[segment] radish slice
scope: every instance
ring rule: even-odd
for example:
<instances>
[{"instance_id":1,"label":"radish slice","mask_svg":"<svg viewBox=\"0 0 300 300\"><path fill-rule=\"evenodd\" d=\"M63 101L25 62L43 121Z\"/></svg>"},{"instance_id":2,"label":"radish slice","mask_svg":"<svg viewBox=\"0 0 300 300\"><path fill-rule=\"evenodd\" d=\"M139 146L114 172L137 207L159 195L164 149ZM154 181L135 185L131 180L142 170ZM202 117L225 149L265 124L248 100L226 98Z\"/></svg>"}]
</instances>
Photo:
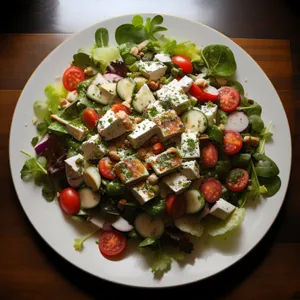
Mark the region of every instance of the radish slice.
<instances>
[{"instance_id":1,"label":"radish slice","mask_svg":"<svg viewBox=\"0 0 300 300\"><path fill-rule=\"evenodd\" d=\"M114 73L106 73L104 76L104 78L108 81L113 83L117 82L123 78L123 77L120 76Z\"/></svg>"},{"instance_id":2,"label":"radish slice","mask_svg":"<svg viewBox=\"0 0 300 300\"><path fill-rule=\"evenodd\" d=\"M101 229L103 228L106 222L104 218L100 216L93 216L90 218L90 222Z\"/></svg>"},{"instance_id":3,"label":"radish slice","mask_svg":"<svg viewBox=\"0 0 300 300\"><path fill-rule=\"evenodd\" d=\"M209 85L203 89L203 91L209 94L216 96L218 96L218 92L219 93L217 89L214 87L210 85Z\"/></svg>"},{"instance_id":4,"label":"radish slice","mask_svg":"<svg viewBox=\"0 0 300 300\"><path fill-rule=\"evenodd\" d=\"M249 125L249 121L248 117L245 113L237 111L233 112L228 115L228 120L226 126L226 130L233 130L237 132L241 132L245 130L248 126Z\"/></svg>"},{"instance_id":5,"label":"radish slice","mask_svg":"<svg viewBox=\"0 0 300 300\"><path fill-rule=\"evenodd\" d=\"M49 136L48 134L43 137L43 138L34 148L37 155L41 155L46 149L48 145Z\"/></svg>"},{"instance_id":6,"label":"radish slice","mask_svg":"<svg viewBox=\"0 0 300 300\"><path fill-rule=\"evenodd\" d=\"M206 202L205 206L200 213L199 219L201 220L202 219L207 215L208 215L210 211L209 204L207 203Z\"/></svg>"},{"instance_id":7,"label":"radish slice","mask_svg":"<svg viewBox=\"0 0 300 300\"><path fill-rule=\"evenodd\" d=\"M111 224L111 226L118 230L124 232L128 232L135 228L130 224L129 223L128 221L121 217L119 217L116 221Z\"/></svg>"}]
</instances>

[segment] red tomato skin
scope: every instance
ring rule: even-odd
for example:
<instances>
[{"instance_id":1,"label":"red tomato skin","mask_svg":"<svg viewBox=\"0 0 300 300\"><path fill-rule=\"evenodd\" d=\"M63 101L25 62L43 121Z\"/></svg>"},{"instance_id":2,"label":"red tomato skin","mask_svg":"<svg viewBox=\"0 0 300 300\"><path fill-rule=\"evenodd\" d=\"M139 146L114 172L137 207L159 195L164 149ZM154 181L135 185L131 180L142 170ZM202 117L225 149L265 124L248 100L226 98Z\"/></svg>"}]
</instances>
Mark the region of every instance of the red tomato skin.
<instances>
[{"instance_id":1,"label":"red tomato skin","mask_svg":"<svg viewBox=\"0 0 300 300\"><path fill-rule=\"evenodd\" d=\"M128 116L131 112L131 109L125 105L123 104L114 104L113 106L112 104L111 110L115 113L119 112L120 111L124 111Z\"/></svg>"},{"instance_id":2,"label":"red tomato skin","mask_svg":"<svg viewBox=\"0 0 300 300\"><path fill-rule=\"evenodd\" d=\"M218 160L218 152L216 146L212 143L208 143L202 150L202 161L205 166L209 167L213 167L217 164Z\"/></svg>"},{"instance_id":3,"label":"red tomato skin","mask_svg":"<svg viewBox=\"0 0 300 300\"><path fill-rule=\"evenodd\" d=\"M80 209L80 197L78 193L74 188L69 187L67 188L66 188L62 191L61 192L59 196L59 202L60 206L65 213L71 215L73 215L77 213Z\"/></svg>"},{"instance_id":4,"label":"red tomato skin","mask_svg":"<svg viewBox=\"0 0 300 300\"><path fill-rule=\"evenodd\" d=\"M206 102L210 101L214 102L218 100L218 95L209 94L199 87L194 83L192 83L190 90L189 89L190 94L198 100L198 102Z\"/></svg>"},{"instance_id":5,"label":"red tomato skin","mask_svg":"<svg viewBox=\"0 0 300 300\"><path fill-rule=\"evenodd\" d=\"M237 153L241 150L243 143L243 141L241 136L238 132L231 130L226 130L224 131L223 144L223 150L226 154L231 155L233 155Z\"/></svg>"},{"instance_id":6,"label":"red tomato skin","mask_svg":"<svg viewBox=\"0 0 300 300\"><path fill-rule=\"evenodd\" d=\"M97 124L97 122L99 118L99 116L96 111L91 108L86 108L83 112L82 117L83 123L91 130L95 129Z\"/></svg>"},{"instance_id":7,"label":"red tomato skin","mask_svg":"<svg viewBox=\"0 0 300 300\"><path fill-rule=\"evenodd\" d=\"M226 187L230 190L235 192L239 192L243 190L247 187L249 180L249 175L247 171L243 169L239 168L237 168L232 170L231 170L229 174L226 179ZM238 181L235 183L230 182L229 177L231 172L239 170L243 173L243 176L236 180Z\"/></svg>"},{"instance_id":8,"label":"red tomato skin","mask_svg":"<svg viewBox=\"0 0 300 300\"><path fill-rule=\"evenodd\" d=\"M101 175L102 176L108 179L114 180L117 176L114 171L113 169L113 165L112 161L107 157L105 157L101 159L98 164L98 168Z\"/></svg>"},{"instance_id":9,"label":"red tomato skin","mask_svg":"<svg viewBox=\"0 0 300 300\"><path fill-rule=\"evenodd\" d=\"M236 110L236 109L240 104L241 99L240 95L234 88L226 86L225 86L219 89L219 105L220 109L226 112L232 112Z\"/></svg>"},{"instance_id":10,"label":"red tomato skin","mask_svg":"<svg viewBox=\"0 0 300 300\"><path fill-rule=\"evenodd\" d=\"M102 254L106 256L114 256L120 254L125 248L127 243L126 238L123 234L117 231L111 230L112 231L107 231L102 234L99 238L99 240L98 247L101 253ZM116 247L114 249L113 245L114 246Z\"/></svg>"},{"instance_id":11,"label":"red tomato skin","mask_svg":"<svg viewBox=\"0 0 300 300\"><path fill-rule=\"evenodd\" d=\"M167 197L166 204L167 214L173 218L176 219L184 215L186 210L186 199L182 197L178 197L177 195L173 194Z\"/></svg>"},{"instance_id":12,"label":"red tomato skin","mask_svg":"<svg viewBox=\"0 0 300 300\"><path fill-rule=\"evenodd\" d=\"M153 153L156 155L160 153L164 150L164 145L158 142L159 143L155 143L152 147Z\"/></svg>"},{"instance_id":13,"label":"red tomato skin","mask_svg":"<svg viewBox=\"0 0 300 300\"><path fill-rule=\"evenodd\" d=\"M214 178L209 178L201 185L200 190L203 195L205 200L210 203L215 203L220 197L222 193L222 185L220 181Z\"/></svg>"},{"instance_id":14,"label":"red tomato skin","mask_svg":"<svg viewBox=\"0 0 300 300\"><path fill-rule=\"evenodd\" d=\"M69 66L65 71L62 78L63 84L66 90L71 91L72 91L76 90L77 84L84 80L85 80L85 75L83 71L83 70L78 67L74 66Z\"/></svg>"},{"instance_id":15,"label":"red tomato skin","mask_svg":"<svg viewBox=\"0 0 300 300\"><path fill-rule=\"evenodd\" d=\"M184 73L189 74L191 74L193 71L193 66L191 61L188 57L180 55L177 55L172 58L172 62L178 66L178 67L182 69Z\"/></svg>"}]
</instances>

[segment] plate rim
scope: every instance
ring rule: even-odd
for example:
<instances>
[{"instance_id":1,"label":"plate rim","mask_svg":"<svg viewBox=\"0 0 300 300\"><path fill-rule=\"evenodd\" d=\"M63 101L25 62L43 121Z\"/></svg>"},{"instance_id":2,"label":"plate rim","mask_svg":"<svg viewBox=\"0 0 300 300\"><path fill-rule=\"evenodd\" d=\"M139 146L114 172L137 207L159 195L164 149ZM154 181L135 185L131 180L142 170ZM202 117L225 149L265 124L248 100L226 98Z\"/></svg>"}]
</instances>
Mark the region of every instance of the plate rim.
<instances>
[{"instance_id":1,"label":"plate rim","mask_svg":"<svg viewBox=\"0 0 300 300\"><path fill-rule=\"evenodd\" d=\"M26 81L19 96L14 108L10 125L8 143L9 141L8 154L11 177L17 198L26 217L31 225L46 244L60 257L78 269L96 278L113 284L140 289L165 289L177 287L181 287L201 282L226 271L235 265L257 248L258 244L262 241L273 226L279 215L286 200L286 195L290 184L291 172L291 168L293 160L292 149L292 138L291 127L289 123L289 120L281 99L275 87L268 76L254 58L239 45L228 36L214 28L204 23L178 15L165 13L151 12L136 12L138 13L122 14L106 18L105 18L70 34L66 33L50 33L54 35L69 35L65 40L61 42L45 56L32 72ZM263 75L267 80L269 84L273 89L279 99L279 103L284 114L288 130L288 134L290 143L290 158L288 168L288 174L286 187L284 191L282 200L274 218L268 227L268 228L259 239L255 242L251 248L246 251L237 259L232 263L220 270L203 278L198 278L191 280L188 282L180 283L169 285L150 286L130 284L99 276L77 265L57 251L46 239L41 233L38 228L34 225L24 207L19 195L13 176L11 153L11 149L12 145L11 141L13 124L15 121L15 113L21 97L29 83L39 67L55 52L66 42L74 38L81 33L88 30L98 24L101 24L116 19L135 16L136 15L146 16L151 15L157 15L166 16L177 19L181 19L186 22L192 22L198 26L200 25L214 31L233 43L248 56L251 60L261 71Z\"/></svg>"}]
</instances>

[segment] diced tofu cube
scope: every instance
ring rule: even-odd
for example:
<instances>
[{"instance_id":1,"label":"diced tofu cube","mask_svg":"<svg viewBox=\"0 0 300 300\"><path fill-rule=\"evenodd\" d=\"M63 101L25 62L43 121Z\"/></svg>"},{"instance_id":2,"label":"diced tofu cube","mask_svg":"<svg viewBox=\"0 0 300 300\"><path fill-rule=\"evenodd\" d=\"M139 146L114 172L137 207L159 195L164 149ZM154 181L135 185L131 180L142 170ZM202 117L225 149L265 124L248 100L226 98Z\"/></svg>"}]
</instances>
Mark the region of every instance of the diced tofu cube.
<instances>
[{"instance_id":1,"label":"diced tofu cube","mask_svg":"<svg viewBox=\"0 0 300 300\"><path fill-rule=\"evenodd\" d=\"M189 77L185 75L184 77L179 80L178 84L182 89L186 94L189 90L193 82L193 80Z\"/></svg>"},{"instance_id":2,"label":"diced tofu cube","mask_svg":"<svg viewBox=\"0 0 300 300\"><path fill-rule=\"evenodd\" d=\"M131 190L134 196L138 202L142 205L144 204L148 201L154 198L154 197L158 195L159 191L159 186L157 185L151 185L146 181L143 182L138 184L132 187Z\"/></svg>"},{"instance_id":3,"label":"diced tofu cube","mask_svg":"<svg viewBox=\"0 0 300 300\"><path fill-rule=\"evenodd\" d=\"M98 125L97 128L100 135L106 140L111 140L118 137L126 132L126 129L123 124L123 120L117 117L117 116L112 110L108 110L104 116L98 121Z\"/></svg>"},{"instance_id":4,"label":"diced tofu cube","mask_svg":"<svg viewBox=\"0 0 300 300\"><path fill-rule=\"evenodd\" d=\"M115 165L114 169L117 175L124 184L133 184L143 180L149 176L149 174L147 170L143 164L139 159L128 157Z\"/></svg>"},{"instance_id":5,"label":"diced tofu cube","mask_svg":"<svg viewBox=\"0 0 300 300\"><path fill-rule=\"evenodd\" d=\"M159 194L162 199L166 198L168 195L172 194L172 190L161 181L158 183L159 187Z\"/></svg>"},{"instance_id":6,"label":"diced tofu cube","mask_svg":"<svg viewBox=\"0 0 300 300\"><path fill-rule=\"evenodd\" d=\"M157 81L158 80L165 75L166 69L167 71L167 65L166 67L163 63L156 61L140 61L138 64L139 69L142 74L149 80Z\"/></svg>"},{"instance_id":7,"label":"diced tofu cube","mask_svg":"<svg viewBox=\"0 0 300 300\"><path fill-rule=\"evenodd\" d=\"M182 159L178 150L177 148L171 147L165 151L155 156L149 157L148 161L156 174L156 175L161 176L165 175L175 170L180 167L182 163Z\"/></svg>"},{"instance_id":8,"label":"diced tofu cube","mask_svg":"<svg viewBox=\"0 0 300 300\"><path fill-rule=\"evenodd\" d=\"M131 156L134 152L132 148L117 148L116 150L118 154L119 155L121 160L125 159L126 157Z\"/></svg>"},{"instance_id":9,"label":"diced tofu cube","mask_svg":"<svg viewBox=\"0 0 300 300\"><path fill-rule=\"evenodd\" d=\"M200 151L199 140L196 133L183 133L181 136L181 153L182 157L186 159L195 158L199 158L200 156Z\"/></svg>"},{"instance_id":10,"label":"diced tofu cube","mask_svg":"<svg viewBox=\"0 0 300 300\"><path fill-rule=\"evenodd\" d=\"M66 129L69 134L73 136L76 140L81 141L83 141L86 137L88 133L88 128L82 125L82 126L75 125L71 123L67 123L66 125Z\"/></svg>"},{"instance_id":11,"label":"diced tofu cube","mask_svg":"<svg viewBox=\"0 0 300 300\"><path fill-rule=\"evenodd\" d=\"M159 128L158 135L163 142L171 138L180 133L184 132L184 125L179 117L174 110L170 110L162 113L153 118L153 122L157 124L158 128Z\"/></svg>"},{"instance_id":12,"label":"diced tofu cube","mask_svg":"<svg viewBox=\"0 0 300 300\"><path fill-rule=\"evenodd\" d=\"M116 83L105 83L99 86L101 93L102 97L104 97L109 103L116 102L121 102L121 100L117 97L116 88Z\"/></svg>"},{"instance_id":13,"label":"diced tofu cube","mask_svg":"<svg viewBox=\"0 0 300 300\"><path fill-rule=\"evenodd\" d=\"M175 172L171 174L164 177L162 180L175 194L178 194L182 192L188 188L191 183L191 180L190 180L179 172Z\"/></svg>"},{"instance_id":14,"label":"diced tofu cube","mask_svg":"<svg viewBox=\"0 0 300 300\"><path fill-rule=\"evenodd\" d=\"M158 129L157 125L153 122L148 120L149 119L145 119L135 127L134 131L129 135L128 134L128 139L134 148L138 148L142 145L154 135L157 133L157 129Z\"/></svg>"},{"instance_id":15,"label":"diced tofu cube","mask_svg":"<svg viewBox=\"0 0 300 300\"><path fill-rule=\"evenodd\" d=\"M89 139L88 140L83 142L81 147L83 152L83 154L86 160L98 160L102 158L108 151L108 150L107 146L103 143L101 141L99 134L95 134L97 135L94 135Z\"/></svg>"},{"instance_id":16,"label":"diced tofu cube","mask_svg":"<svg viewBox=\"0 0 300 300\"><path fill-rule=\"evenodd\" d=\"M218 218L224 220L234 211L236 207L230 203L221 198L211 207L209 214L213 215L213 216Z\"/></svg>"},{"instance_id":17,"label":"diced tofu cube","mask_svg":"<svg viewBox=\"0 0 300 300\"><path fill-rule=\"evenodd\" d=\"M157 94L157 98L161 101L165 102L170 103L171 107L175 110L177 114L180 114L185 111L190 107L190 101L186 94L184 92L179 83L175 78L172 82L167 85L163 86L161 89L156 92Z\"/></svg>"},{"instance_id":18,"label":"diced tofu cube","mask_svg":"<svg viewBox=\"0 0 300 300\"><path fill-rule=\"evenodd\" d=\"M82 184L83 182L83 167L84 159L82 155L78 154L79 155L72 156L65 160L65 168L67 180L70 185L71 186L75 188Z\"/></svg>"},{"instance_id":19,"label":"diced tofu cube","mask_svg":"<svg viewBox=\"0 0 300 300\"><path fill-rule=\"evenodd\" d=\"M147 106L146 111L147 115L150 120L153 120L157 115L166 111L161 102L160 101L156 101L152 103L151 103Z\"/></svg>"},{"instance_id":20,"label":"diced tofu cube","mask_svg":"<svg viewBox=\"0 0 300 300\"><path fill-rule=\"evenodd\" d=\"M193 161L187 161L182 163L182 168L181 166L180 172L190 180L194 180L200 177L200 170L199 165L196 160L191 160Z\"/></svg>"},{"instance_id":21,"label":"diced tofu cube","mask_svg":"<svg viewBox=\"0 0 300 300\"><path fill-rule=\"evenodd\" d=\"M209 102L204 105L201 106L201 111L206 115L207 119L209 125L213 125L216 124L216 119L218 106L217 105L210 102Z\"/></svg>"},{"instance_id":22,"label":"diced tofu cube","mask_svg":"<svg viewBox=\"0 0 300 300\"><path fill-rule=\"evenodd\" d=\"M76 99L78 95L78 94L77 90L72 91L68 92L67 97L66 95L66 99L70 102L74 102Z\"/></svg>"},{"instance_id":23,"label":"diced tofu cube","mask_svg":"<svg viewBox=\"0 0 300 300\"><path fill-rule=\"evenodd\" d=\"M101 84L109 83L103 76L101 73L98 73L92 83L92 84L97 85L103 85Z\"/></svg>"},{"instance_id":24,"label":"diced tofu cube","mask_svg":"<svg viewBox=\"0 0 300 300\"><path fill-rule=\"evenodd\" d=\"M157 54L154 56L154 60L157 60L163 63L167 63L172 61L172 60L170 56L165 54L159 54L161 53Z\"/></svg>"}]
</instances>

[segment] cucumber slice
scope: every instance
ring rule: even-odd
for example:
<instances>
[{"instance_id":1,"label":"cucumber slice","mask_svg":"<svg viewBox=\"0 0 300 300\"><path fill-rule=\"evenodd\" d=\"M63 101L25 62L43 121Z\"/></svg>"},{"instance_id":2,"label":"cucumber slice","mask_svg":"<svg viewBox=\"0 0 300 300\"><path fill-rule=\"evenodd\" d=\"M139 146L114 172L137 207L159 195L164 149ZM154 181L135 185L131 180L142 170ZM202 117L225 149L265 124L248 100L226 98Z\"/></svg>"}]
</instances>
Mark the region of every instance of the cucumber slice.
<instances>
[{"instance_id":1,"label":"cucumber slice","mask_svg":"<svg viewBox=\"0 0 300 300\"><path fill-rule=\"evenodd\" d=\"M100 193L97 193L93 191L89 188L87 187L85 187L79 190L78 191L79 195L82 209L90 209L95 207L100 203L101 197Z\"/></svg>"},{"instance_id":2,"label":"cucumber slice","mask_svg":"<svg viewBox=\"0 0 300 300\"><path fill-rule=\"evenodd\" d=\"M109 104L109 99L103 97L100 89L97 85L93 84L91 84L88 88L86 94L88 98L98 103L105 105Z\"/></svg>"},{"instance_id":3,"label":"cucumber slice","mask_svg":"<svg viewBox=\"0 0 300 300\"><path fill-rule=\"evenodd\" d=\"M152 93L147 84L144 84L136 95L132 102L132 105L135 111L139 112L137 113L142 113L147 106L151 103L155 102L156 100Z\"/></svg>"},{"instance_id":4,"label":"cucumber slice","mask_svg":"<svg viewBox=\"0 0 300 300\"><path fill-rule=\"evenodd\" d=\"M142 237L147 238L152 238L156 239L160 237L161 237L164 232L164 222L158 217L154 217L149 215L145 213L141 213L136 217L135 222L135 228L136 230Z\"/></svg>"},{"instance_id":5,"label":"cucumber slice","mask_svg":"<svg viewBox=\"0 0 300 300\"><path fill-rule=\"evenodd\" d=\"M116 90L119 97L123 100L129 103L131 103L132 97L136 86L136 82L133 79L129 78L124 78L117 82Z\"/></svg>"},{"instance_id":6,"label":"cucumber slice","mask_svg":"<svg viewBox=\"0 0 300 300\"><path fill-rule=\"evenodd\" d=\"M90 187L91 189L95 191L99 190L101 183L101 177L97 167L93 166L90 166L86 168L83 173L83 179L86 185Z\"/></svg>"},{"instance_id":7,"label":"cucumber slice","mask_svg":"<svg viewBox=\"0 0 300 300\"><path fill-rule=\"evenodd\" d=\"M189 214L193 214L198 212L204 208L205 204L205 200L203 196L198 189L191 189L184 192L183 196L186 200L186 205L187 203L186 209L186 213Z\"/></svg>"},{"instance_id":8,"label":"cucumber slice","mask_svg":"<svg viewBox=\"0 0 300 300\"><path fill-rule=\"evenodd\" d=\"M190 132L194 132L198 133L198 132L202 133L206 130L207 126L207 118L204 113L197 108L195 108L195 107L184 113L181 117L182 122L185 124L186 129Z\"/></svg>"}]
</instances>

